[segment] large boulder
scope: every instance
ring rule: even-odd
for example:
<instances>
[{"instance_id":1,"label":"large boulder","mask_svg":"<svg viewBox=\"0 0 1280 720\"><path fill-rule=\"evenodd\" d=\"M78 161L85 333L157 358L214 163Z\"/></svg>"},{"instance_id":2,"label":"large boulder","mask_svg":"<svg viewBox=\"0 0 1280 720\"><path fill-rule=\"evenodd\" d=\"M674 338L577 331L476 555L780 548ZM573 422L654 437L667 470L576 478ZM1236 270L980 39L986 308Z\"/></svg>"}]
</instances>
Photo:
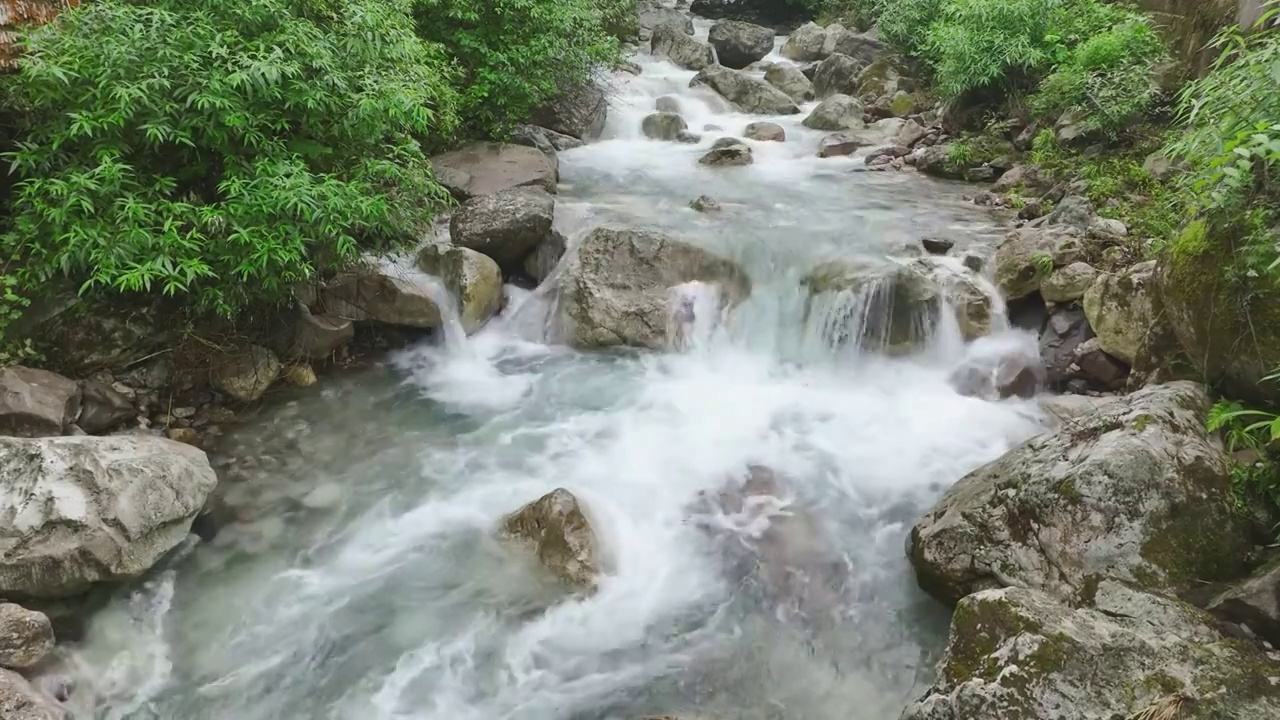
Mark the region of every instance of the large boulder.
<instances>
[{"instance_id":1,"label":"large boulder","mask_svg":"<svg viewBox=\"0 0 1280 720\"><path fill-rule=\"evenodd\" d=\"M1210 401L1199 386L1187 381L1145 387L1122 400L1108 415L1085 419L1059 431L1038 436L958 481L911 532L908 550L921 587L948 603L986 588L1012 586L1038 588L1065 600L1079 598L1101 579L1112 578L1155 591L1177 593L1200 581L1236 577L1250 545L1245 522L1232 511L1226 457L1207 437L1203 423Z\"/></svg>"},{"instance_id":2,"label":"large boulder","mask_svg":"<svg viewBox=\"0 0 1280 720\"><path fill-rule=\"evenodd\" d=\"M780 52L784 57L799 62L808 62L821 60L831 53L824 51L827 35L827 30L813 22L807 22L792 32L782 46Z\"/></svg>"},{"instance_id":3,"label":"large boulder","mask_svg":"<svg viewBox=\"0 0 1280 720\"><path fill-rule=\"evenodd\" d=\"M849 30L834 33L831 37L830 45L834 52L848 56L860 62L864 65L869 65L887 56L892 52L887 44L868 34L862 34Z\"/></svg>"},{"instance_id":4,"label":"large boulder","mask_svg":"<svg viewBox=\"0 0 1280 720\"><path fill-rule=\"evenodd\" d=\"M666 141L676 141L687 129L687 123L678 113L670 112L655 112L643 118L641 128L644 135L651 139Z\"/></svg>"},{"instance_id":5,"label":"large boulder","mask_svg":"<svg viewBox=\"0 0 1280 720\"><path fill-rule=\"evenodd\" d=\"M1079 230L1067 227L1042 227L1025 227L1011 232L997 248L995 260L995 283L1008 300L1017 300L1040 290L1043 280L1058 268L1067 266L1083 257Z\"/></svg>"},{"instance_id":6,"label":"large boulder","mask_svg":"<svg viewBox=\"0 0 1280 720\"><path fill-rule=\"evenodd\" d=\"M1159 258L1156 279L1157 294L1166 319L1197 376L1209 382L1229 396L1255 404L1268 405L1280 404L1280 383L1263 380L1274 371L1280 354L1280 290L1268 274L1227 273L1227 268L1235 267L1247 244L1235 229L1199 220L1191 223Z\"/></svg>"},{"instance_id":7,"label":"large boulder","mask_svg":"<svg viewBox=\"0 0 1280 720\"><path fill-rule=\"evenodd\" d=\"M922 347L936 327L943 305L943 294L923 271L897 263L860 260L836 260L821 264L802 279L802 285L807 291L806 322L820 321L823 340L834 348L850 344L864 349L892 354L909 353Z\"/></svg>"},{"instance_id":8,"label":"large boulder","mask_svg":"<svg viewBox=\"0 0 1280 720\"><path fill-rule=\"evenodd\" d=\"M728 68L742 69L766 56L773 50L775 33L772 29L746 22L733 20L723 20L713 25L709 32L708 39L715 52L720 64Z\"/></svg>"},{"instance_id":9,"label":"large boulder","mask_svg":"<svg viewBox=\"0 0 1280 720\"><path fill-rule=\"evenodd\" d=\"M6 489L0 497L0 596L15 598L64 598L82 593L95 583L136 578L148 570L159 558L186 538L192 521L218 481L204 453L195 447L159 438L138 436L32 438L0 438L0 485Z\"/></svg>"},{"instance_id":10,"label":"large boulder","mask_svg":"<svg viewBox=\"0 0 1280 720\"><path fill-rule=\"evenodd\" d=\"M559 310L562 328L571 344L581 348L624 346L659 349L667 343L667 328L670 315L670 288L697 280L719 288L722 305L743 301L750 294L750 280L736 264L699 248L652 231L598 227L585 237L563 269L559 281Z\"/></svg>"},{"instance_id":11,"label":"large boulder","mask_svg":"<svg viewBox=\"0 0 1280 720\"><path fill-rule=\"evenodd\" d=\"M691 35L695 32L692 19L688 14L674 8L665 7L652 0L647 0L638 4L637 11L638 28L643 40L646 34L656 37L663 28L670 28L682 34Z\"/></svg>"},{"instance_id":12,"label":"large boulder","mask_svg":"<svg viewBox=\"0 0 1280 720\"><path fill-rule=\"evenodd\" d=\"M558 180L558 160L531 146L497 143L478 143L431 158L431 164L437 180L458 198L464 200L477 195L484 195L522 186L536 186L554 194Z\"/></svg>"},{"instance_id":13,"label":"large boulder","mask_svg":"<svg viewBox=\"0 0 1280 720\"><path fill-rule=\"evenodd\" d=\"M693 0L690 6L690 11L698 16L715 19L725 18L747 21L773 27L790 25L805 13L801 4L788 0Z\"/></svg>"},{"instance_id":14,"label":"large boulder","mask_svg":"<svg viewBox=\"0 0 1280 720\"><path fill-rule=\"evenodd\" d=\"M232 400L241 403L251 403L261 398L280 375L281 363L274 353L267 348L256 345L248 345L231 351L217 360L210 375L211 384L219 391Z\"/></svg>"},{"instance_id":15,"label":"large boulder","mask_svg":"<svg viewBox=\"0 0 1280 720\"><path fill-rule=\"evenodd\" d=\"M798 103L808 102L814 99L814 88L811 82L797 66L785 64L779 64L768 69L764 76L765 81L787 94L793 100Z\"/></svg>"},{"instance_id":16,"label":"large boulder","mask_svg":"<svg viewBox=\"0 0 1280 720\"><path fill-rule=\"evenodd\" d=\"M859 149L875 145L876 141L864 133L850 132L828 134L819 141L818 156L824 158L853 155Z\"/></svg>"},{"instance_id":17,"label":"large boulder","mask_svg":"<svg viewBox=\"0 0 1280 720\"><path fill-rule=\"evenodd\" d=\"M52 651L54 646L54 632L49 618L42 613L30 610L13 603L0 603L0 667L21 670L34 667Z\"/></svg>"},{"instance_id":18,"label":"large boulder","mask_svg":"<svg viewBox=\"0 0 1280 720\"><path fill-rule=\"evenodd\" d=\"M599 137L603 130L607 119L608 104L602 88L590 80L563 86L556 98L534 114L533 119L534 124L585 141L593 140Z\"/></svg>"},{"instance_id":19,"label":"large boulder","mask_svg":"<svg viewBox=\"0 0 1280 720\"><path fill-rule=\"evenodd\" d=\"M823 100L802 122L804 126L812 129L836 131L863 128L865 124L863 118L863 106L859 101L849 96L841 94L835 94Z\"/></svg>"},{"instance_id":20,"label":"large boulder","mask_svg":"<svg viewBox=\"0 0 1280 720\"><path fill-rule=\"evenodd\" d=\"M1147 261L1117 273L1105 273L1099 276L1084 294L1083 305L1090 323L1104 351L1132 365L1144 338L1150 330L1155 318L1152 299L1156 261Z\"/></svg>"},{"instance_id":21,"label":"large boulder","mask_svg":"<svg viewBox=\"0 0 1280 720\"><path fill-rule=\"evenodd\" d=\"M6 720L68 720L63 708L36 690L28 680L16 672L0 669L0 716Z\"/></svg>"},{"instance_id":22,"label":"large boulder","mask_svg":"<svg viewBox=\"0 0 1280 720\"><path fill-rule=\"evenodd\" d=\"M778 124L765 121L760 122L754 122L747 125L743 132L743 137L749 139L758 141L779 142L784 142L786 138L785 130Z\"/></svg>"},{"instance_id":23,"label":"large boulder","mask_svg":"<svg viewBox=\"0 0 1280 720\"><path fill-rule=\"evenodd\" d=\"M1222 620L1245 626L1274 646L1280 647L1280 561L1274 561L1252 576L1235 584L1214 597L1207 606L1208 610Z\"/></svg>"},{"instance_id":24,"label":"large boulder","mask_svg":"<svg viewBox=\"0 0 1280 720\"><path fill-rule=\"evenodd\" d=\"M27 437L61 435L68 426L75 421L80 409L81 391L76 382L52 372L19 366L0 367L0 434Z\"/></svg>"},{"instance_id":25,"label":"large boulder","mask_svg":"<svg viewBox=\"0 0 1280 720\"><path fill-rule=\"evenodd\" d=\"M424 247L418 255L418 265L422 271L440 279L449 293L464 331L468 334L474 333L501 310L503 298L501 270L494 259L468 248L437 243L431 243Z\"/></svg>"},{"instance_id":26,"label":"large boulder","mask_svg":"<svg viewBox=\"0 0 1280 720\"><path fill-rule=\"evenodd\" d=\"M699 164L715 167L738 166L749 165L753 163L753 152L750 146L736 138L721 138L714 143L710 150L699 159Z\"/></svg>"},{"instance_id":27,"label":"large boulder","mask_svg":"<svg viewBox=\"0 0 1280 720\"><path fill-rule=\"evenodd\" d=\"M666 56L673 64L691 70L701 70L715 64L716 58L713 48L708 44L695 40L680 29L670 26L663 26L655 30L651 43L652 54Z\"/></svg>"},{"instance_id":28,"label":"large boulder","mask_svg":"<svg viewBox=\"0 0 1280 720\"><path fill-rule=\"evenodd\" d=\"M817 67L814 72L813 81L816 97L825 98L837 93L849 95L856 95L858 91L858 77L865 64L844 54L834 53L825 58Z\"/></svg>"},{"instance_id":29,"label":"large boulder","mask_svg":"<svg viewBox=\"0 0 1280 720\"><path fill-rule=\"evenodd\" d=\"M707 86L733 104L742 112L773 115L786 114L795 114L800 112L795 102L785 93L762 80L744 72L716 65L702 70L690 81L690 87Z\"/></svg>"},{"instance_id":30,"label":"large boulder","mask_svg":"<svg viewBox=\"0 0 1280 720\"><path fill-rule=\"evenodd\" d=\"M1179 601L1137 591L1116 582L1101 581L1084 609L1073 609L1038 591L1016 588L983 591L961 600L953 618L949 643L934 685L902 714L902 720L1210 720L1280 717L1280 695L1274 683L1280 672L1280 665L1254 646L1222 637L1206 614Z\"/></svg>"},{"instance_id":31,"label":"large boulder","mask_svg":"<svg viewBox=\"0 0 1280 720\"><path fill-rule=\"evenodd\" d=\"M137 410L130 399L107 384L96 381L86 381L81 384L82 393L81 410L76 425L87 433L96 434L105 432L137 416Z\"/></svg>"},{"instance_id":32,"label":"large boulder","mask_svg":"<svg viewBox=\"0 0 1280 720\"><path fill-rule=\"evenodd\" d=\"M515 126L510 133L509 141L516 144L534 147L550 157L555 157L558 152L577 148L585 144L582 140L545 128L532 125L524 124Z\"/></svg>"},{"instance_id":33,"label":"large boulder","mask_svg":"<svg viewBox=\"0 0 1280 720\"><path fill-rule=\"evenodd\" d=\"M589 591L595 589L601 570L600 550L597 537L577 498L566 490L559 488L504 517L498 530L502 538L525 546L534 552L541 564L574 589Z\"/></svg>"},{"instance_id":34,"label":"large boulder","mask_svg":"<svg viewBox=\"0 0 1280 720\"><path fill-rule=\"evenodd\" d=\"M431 330L441 325L440 310L436 302L433 280L414 267L407 267L400 263L388 262L371 262L339 275L319 290L318 302L324 314L357 322L369 322Z\"/></svg>"},{"instance_id":35,"label":"large boulder","mask_svg":"<svg viewBox=\"0 0 1280 720\"><path fill-rule=\"evenodd\" d=\"M506 272L512 272L519 268L522 260L552 233L555 199L541 188L515 188L491 194L474 197L457 209L450 220L450 234L453 244L483 253L496 261Z\"/></svg>"}]
</instances>

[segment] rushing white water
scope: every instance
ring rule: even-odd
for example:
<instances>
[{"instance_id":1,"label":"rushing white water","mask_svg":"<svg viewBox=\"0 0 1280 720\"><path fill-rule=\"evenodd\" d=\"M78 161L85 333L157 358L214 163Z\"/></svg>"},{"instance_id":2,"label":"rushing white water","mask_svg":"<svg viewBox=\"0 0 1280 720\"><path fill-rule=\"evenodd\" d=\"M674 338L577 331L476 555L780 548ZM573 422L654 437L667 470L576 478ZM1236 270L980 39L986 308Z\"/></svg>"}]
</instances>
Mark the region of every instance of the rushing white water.
<instances>
[{"instance_id":1,"label":"rushing white water","mask_svg":"<svg viewBox=\"0 0 1280 720\"><path fill-rule=\"evenodd\" d=\"M687 87L693 74L641 55L642 75L613 77L613 106L605 140L562 155L557 224L569 237L600 222L653 226L737 260L753 278L752 298L723 318L713 289L695 284L673 289L672 352L587 354L542 341L550 296L511 289L505 314L470 339L459 334L394 355L386 368L337 377L271 405L229 437L219 457L232 525L96 619L85 643L69 653L92 689L95 718L118 720L634 720L652 714L711 719L876 720L891 718L930 679L945 636L946 612L918 591L901 547L911 523L950 483L1038 430L1038 411L1030 401L989 402L956 394L946 380L968 351L951 325L925 353L895 360L808 342L800 278L820 261L840 257L885 257L906 241L933 234L979 249L999 230L994 219L960 200L959 188L904 174L863 172L858 158L816 159L817 133L800 127L801 115L776 119L789 133L786 143L754 143L755 165L709 169L695 162L720 133L707 131L700 146L645 141L638 128L659 95L676 95L693 131L714 123L733 135L752 120ZM605 549L608 571L593 597L569 597L530 560L500 547L491 532L501 515L559 486L573 491L588 508ZM685 205L701 193L721 201L722 212L700 215ZM733 492L749 475L756 492Z\"/></svg>"}]
</instances>

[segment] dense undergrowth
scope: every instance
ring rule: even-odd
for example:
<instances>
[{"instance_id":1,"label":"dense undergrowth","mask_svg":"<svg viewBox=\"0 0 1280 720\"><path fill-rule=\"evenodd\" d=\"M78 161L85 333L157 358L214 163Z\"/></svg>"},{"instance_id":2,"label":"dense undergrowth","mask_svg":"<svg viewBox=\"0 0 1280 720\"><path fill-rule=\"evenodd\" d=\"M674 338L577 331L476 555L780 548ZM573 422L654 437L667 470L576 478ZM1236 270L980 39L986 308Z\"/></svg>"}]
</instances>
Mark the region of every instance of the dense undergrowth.
<instances>
[{"instance_id":1,"label":"dense undergrowth","mask_svg":"<svg viewBox=\"0 0 1280 720\"><path fill-rule=\"evenodd\" d=\"M28 34L21 71L0 77L7 130L17 140L5 157L13 173L0 242L5 268L0 284L0 334L29 299L55 279L70 278L87 297L163 292L194 311L228 316L287 298L291 284L344 265L364 251L409 242L449 196L432 178L426 154L469 137L497 136L551 98L561 85L583 79L596 65L614 60L619 49L609 30L623 24L632 7L621 0L99 0L62 13L57 20Z\"/></svg>"}]
</instances>

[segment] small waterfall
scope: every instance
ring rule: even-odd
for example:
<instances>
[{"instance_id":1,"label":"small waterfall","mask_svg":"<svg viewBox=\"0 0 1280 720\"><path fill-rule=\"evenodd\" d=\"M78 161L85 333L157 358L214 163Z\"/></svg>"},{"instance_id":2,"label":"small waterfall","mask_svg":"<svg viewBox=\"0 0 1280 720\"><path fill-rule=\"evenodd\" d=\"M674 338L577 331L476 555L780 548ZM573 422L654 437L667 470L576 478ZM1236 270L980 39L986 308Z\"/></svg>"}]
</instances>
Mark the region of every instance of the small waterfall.
<instances>
[{"instance_id":1,"label":"small waterfall","mask_svg":"<svg viewBox=\"0 0 1280 720\"><path fill-rule=\"evenodd\" d=\"M430 298L439 307L442 323L441 327L444 349L453 354L466 354L469 349L467 334L463 326L460 314L454 294L449 289L441 278L424 274L424 285Z\"/></svg>"},{"instance_id":2,"label":"small waterfall","mask_svg":"<svg viewBox=\"0 0 1280 720\"><path fill-rule=\"evenodd\" d=\"M722 324L726 311L722 310L722 295L717 285L695 281L669 288L669 313L667 325L668 348L679 351L687 351L706 347Z\"/></svg>"}]
</instances>

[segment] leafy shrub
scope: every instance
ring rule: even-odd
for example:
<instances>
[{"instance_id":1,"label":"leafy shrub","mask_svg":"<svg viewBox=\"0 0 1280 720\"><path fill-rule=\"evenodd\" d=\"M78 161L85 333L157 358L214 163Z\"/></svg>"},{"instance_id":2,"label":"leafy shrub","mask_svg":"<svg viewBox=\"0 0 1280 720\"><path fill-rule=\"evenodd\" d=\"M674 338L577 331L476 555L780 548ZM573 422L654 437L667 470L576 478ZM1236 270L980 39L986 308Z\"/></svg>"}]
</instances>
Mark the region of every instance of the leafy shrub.
<instances>
[{"instance_id":1,"label":"leafy shrub","mask_svg":"<svg viewBox=\"0 0 1280 720\"><path fill-rule=\"evenodd\" d=\"M945 0L879 0L879 28L881 38L909 53L919 52L926 45L930 25L936 18Z\"/></svg>"},{"instance_id":2,"label":"leafy shrub","mask_svg":"<svg viewBox=\"0 0 1280 720\"><path fill-rule=\"evenodd\" d=\"M881 4L886 0L802 0L801 4L811 11L823 24L840 23L864 31L870 28L878 20Z\"/></svg>"},{"instance_id":3,"label":"leafy shrub","mask_svg":"<svg viewBox=\"0 0 1280 720\"><path fill-rule=\"evenodd\" d=\"M1051 59L1050 31L1052 13L1060 0L948 0L942 5L940 17L930 26L924 52L936 67L938 90L945 96L952 97L1006 82L1012 74L1033 72L1048 65Z\"/></svg>"},{"instance_id":4,"label":"leafy shrub","mask_svg":"<svg viewBox=\"0 0 1280 720\"><path fill-rule=\"evenodd\" d=\"M433 181L415 135L448 133L456 122L453 73L441 49L416 37L406 1L398 0L255 0L251 2L224 0L94 0L29 35L22 72L3 78L6 102L20 114L21 140L8 158L19 178L11 204L11 228L0 239L5 255L17 258L19 280L29 289L62 274L84 281L84 288L188 294L198 307L231 315L251 300L283 298L291 283L353 259L362 244L389 244L412 236L444 193Z\"/></svg>"},{"instance_id":5,"label":"leafy shrub","mask_svg":"<svg viewBox=\"0 0 1280 720\"><path fill-rule=\"evenodd\" d=\"M593 67L618 59L618 43L606 30L627 13L634 13L634 6L620 0L413 0L421 37L446 47L462 70L460 111L471 134L490 135L501 133L510 124L521 121L552 97L563 84L584 79Z\"/></svg>"}]
</instances>

